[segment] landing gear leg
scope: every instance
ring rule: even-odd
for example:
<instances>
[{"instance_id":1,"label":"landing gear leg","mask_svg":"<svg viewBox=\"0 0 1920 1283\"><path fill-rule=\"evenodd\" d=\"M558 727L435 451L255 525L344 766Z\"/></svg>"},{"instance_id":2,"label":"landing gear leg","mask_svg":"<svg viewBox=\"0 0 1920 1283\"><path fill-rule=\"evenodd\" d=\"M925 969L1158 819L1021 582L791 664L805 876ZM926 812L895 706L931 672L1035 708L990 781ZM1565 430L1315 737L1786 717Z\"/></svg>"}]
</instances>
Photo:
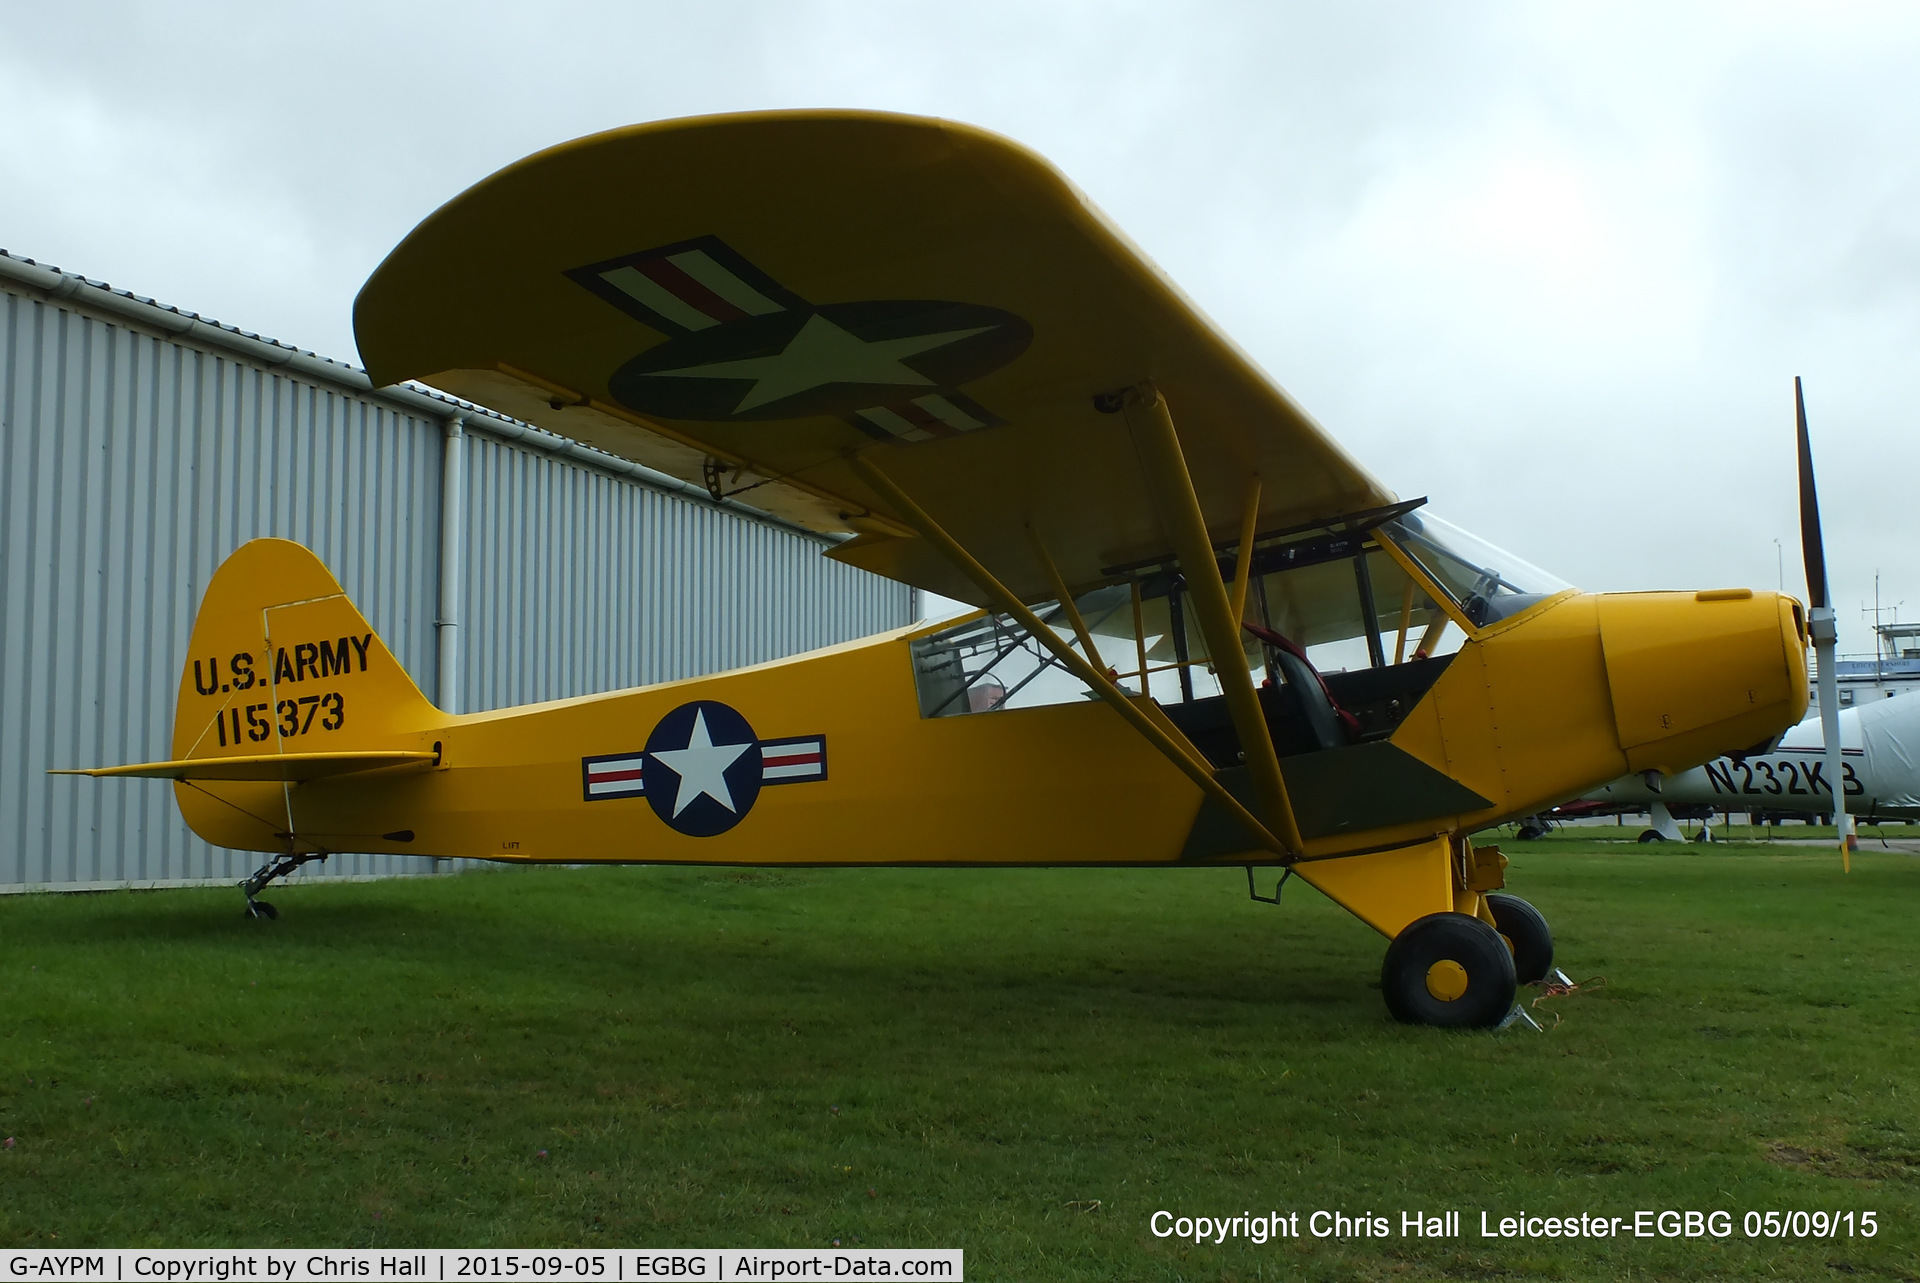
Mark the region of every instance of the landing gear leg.
<instances>
[{"instance_id":1,"label":"landing gear leg","mask_svg":"<svg viewBox=\"0 0 1920 1283\"><path fill-rule=\"evenodd\" d=\"M1507 862L1497 847L1473 847L1465 834L1436 834L1431 840L1383 852L1297 863L1291 870L1390 939L1381 973L1383 996L1391 1015L1403 1022L1458 1028L1496 1028L1514 1007L1517 986L1513 955L1497 929L1483 894L1501 887Z\"/></svg>"},{"instance_id":2,"label":"landing gear leg","mask_svg":"<svg viewBox=\"0 0 1920 1283\"><path fill-rule=\"evenodd\" d=\"M248 878L238 884L246 898L245 917L273 920L278 918L278 911L271 903L258 899L258 895L274 880L290 874L306 863L315 860L326 860L328 853L321 850L280 856L264 865Z\"/></svg>"},{"instance_id":3,"label":"landing gear leg","mask_svg":"<svg viewBox=\"0 0 1920 1283\"><path fill-rule=\"evenodd\" d=\"M1658 841L1670 841L1681 842L1685 841L1684 835L1669 810L1663 802L1656 800L1649 804L1649 816L1652 826L1641 833L1638 839L1642 844Z\"/></svg>"}]
</instances>

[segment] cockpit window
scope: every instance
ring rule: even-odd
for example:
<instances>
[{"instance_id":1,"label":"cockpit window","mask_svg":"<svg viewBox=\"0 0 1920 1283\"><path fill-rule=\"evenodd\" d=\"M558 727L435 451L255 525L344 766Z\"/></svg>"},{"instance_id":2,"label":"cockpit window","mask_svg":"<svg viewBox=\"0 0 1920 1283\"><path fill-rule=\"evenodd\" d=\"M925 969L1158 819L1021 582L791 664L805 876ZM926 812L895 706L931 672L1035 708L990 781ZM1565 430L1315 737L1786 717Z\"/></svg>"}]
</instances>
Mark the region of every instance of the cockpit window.
<instances>
[{"instance_id":1,"label":"cockpit window","mask_svg":"<svg viewBox=\"0 0 1920 1283\"><path fill-rule=\"evenodd\" d=\"M1099 697L1014 619L1001 613L968 616L911 644L922 717L942 717L1075 702ZM1132 597L1127 586L1107 586L1077 597L1075 607L1096 643L1091 658L1098 667L1117 674L1125 687L1136 691L1139 685L1121 670L1136 668ZM1034 605L1034 613L1067 645L1081 649L1070 611L1057 602Z\"/></svg>"},{"instance_id":2,"label":"cockpit window","mask_svg":"<svg viewBox=\"0 0 1920 1283\"><path fill-rule=\"evenodd\" d=\"M1390 540L1419 564L1476 628L1506 617L1566 587L1559 580L1424 511L1396 516L1379 527L1303 532L1256 542L1247 570L1240 657L1262 683L1282 684L1275 647L1261 641L1262 631L1302 650L1318 673L1332 678L1444 657L1464 641L1442 604L1376 540ZM1115 569L1116 581L1084 592L1070 603L1040 602L1032 610L1059 641L1083 654L1129 693L1145 692L1163 705L1192 704L1222 693L1214 661L1195 623L1185 572L1170 561ZM1084 701L1099 698L1013 617L989 612L963 618L911 643L922 716L934 718ZM1227 545L1211 572L1233 586L1242 551Z\"/></svg>"},{"instance_id":3,"label":"cockpit window","mask_svg":"<svg viewBox=\"0 0 1920 1283\"><path fill-rule=\"evenodd\" d=\"M1419 564L1450 595L1470 622L1478 628L1511 616L1552 595L1570 588L1566 582L1422 509L1385 522L1380 531Z\"/></svg>"}]
</instances>

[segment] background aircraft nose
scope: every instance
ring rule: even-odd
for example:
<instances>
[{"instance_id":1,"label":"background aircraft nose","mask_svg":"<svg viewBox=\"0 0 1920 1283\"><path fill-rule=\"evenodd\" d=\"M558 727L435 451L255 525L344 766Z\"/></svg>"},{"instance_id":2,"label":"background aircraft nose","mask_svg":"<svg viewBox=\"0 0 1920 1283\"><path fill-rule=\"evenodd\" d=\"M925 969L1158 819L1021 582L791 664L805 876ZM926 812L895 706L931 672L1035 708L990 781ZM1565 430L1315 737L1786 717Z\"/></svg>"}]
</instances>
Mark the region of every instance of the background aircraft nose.
<instances>
[{"instance_id":1,"label":"background aircraft nose","mask_svg":"<svg viewBox=\"0 0 1920 1283\"><path fill-rule=\"evenodd\" d=\"M1599 597L1599 623L1616 729L1631 770L1676 773L1718 756L1765 742L1799 721L1808 705L1804 617L1798 602L1781 594L1732 589L1710 591L1609 594Z\"/></svg>"}]
</instances>

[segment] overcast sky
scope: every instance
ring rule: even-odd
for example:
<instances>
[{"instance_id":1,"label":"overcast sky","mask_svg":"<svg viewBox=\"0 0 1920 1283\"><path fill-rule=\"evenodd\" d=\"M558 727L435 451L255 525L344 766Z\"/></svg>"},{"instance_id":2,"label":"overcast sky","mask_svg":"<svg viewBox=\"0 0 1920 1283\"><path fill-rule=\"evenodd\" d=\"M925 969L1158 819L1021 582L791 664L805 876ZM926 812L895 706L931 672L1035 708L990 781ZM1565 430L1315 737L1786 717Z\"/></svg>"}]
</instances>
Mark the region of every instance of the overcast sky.
<instances>
[{"instance_id":1,"label":"overcast sky","mask_svg":"<svg viewBox=\"0 0 1920 1283\"><path fill-rule=\"evenodd\" d=\"M1844 652L1872 649L1859 609L1875 591L1920 619L1920 552L1910 496L1920 471L1920 7L1908 5L1452 4L780 3L461 5L48 4L0 0L0 246L325 354L353 359L350 300L377 262L420 218L468 185L532 150L603 128L678 115L773 107L856 106L943 115L1000 131L1048 155L1365 464L1404 496L1426 494L1451 518L1586 588L1776 586L1776 538L1785 549L1786 587L1803 595L1794 509L1791 378L1806 377Z\"/></svg>"}]
</instances>

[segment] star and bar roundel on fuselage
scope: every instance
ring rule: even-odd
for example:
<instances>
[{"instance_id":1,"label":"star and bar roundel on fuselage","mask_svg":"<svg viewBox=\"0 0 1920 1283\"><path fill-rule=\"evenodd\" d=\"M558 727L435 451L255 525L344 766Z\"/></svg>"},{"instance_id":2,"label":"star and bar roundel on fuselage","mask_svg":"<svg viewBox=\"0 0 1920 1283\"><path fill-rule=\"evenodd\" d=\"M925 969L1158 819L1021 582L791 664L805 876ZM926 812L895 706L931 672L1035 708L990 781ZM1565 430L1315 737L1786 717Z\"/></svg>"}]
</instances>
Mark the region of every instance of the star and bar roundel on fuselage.
<instances>
[{"instance_id":1,"label":"star and bar roundel on fuselage","mask_svg":"<svg viewBox=\"0 0 1920 1283\"><path fill-rule=\"evenodd\" d=\"M773 420L833 414L875 438L923 441L998 425L1004 421L960 390L962 384L1009 364L1029 346L1033 329L1012 312L975 303L923 300L885 300L814 304L785 288L715 236L705 236L571 269L564 275L669 339L635 356L610 375L607 386L616 400L637 413L701 421Z\"/></svg>"},{"instance_id":2,"label":"star and bar roundel on fuselage","mask_svg":"<svg viewBox=\"0 0 1920 1283\"><path fill-rule=\"evenodd\" d=\"M582 757L583 794L588 802L643 796L660 820L679 833L695 837L718 836L745 819L764 787L826 780L826 736L816 735L762 740L743 715L725 703L699 699L676 707L659 719L641 750Z\"/></svg>"}]
</instances>

